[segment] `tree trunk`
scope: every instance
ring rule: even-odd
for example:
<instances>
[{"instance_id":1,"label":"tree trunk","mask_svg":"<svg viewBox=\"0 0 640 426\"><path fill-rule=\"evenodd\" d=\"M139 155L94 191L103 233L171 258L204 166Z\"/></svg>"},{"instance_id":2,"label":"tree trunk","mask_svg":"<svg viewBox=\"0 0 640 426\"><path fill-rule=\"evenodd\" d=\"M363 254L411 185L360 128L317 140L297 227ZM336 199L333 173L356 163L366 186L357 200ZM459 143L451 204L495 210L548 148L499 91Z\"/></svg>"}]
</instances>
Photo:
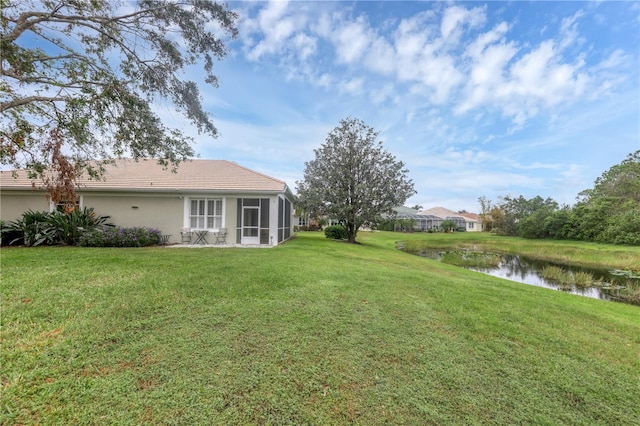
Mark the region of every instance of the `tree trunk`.
<instances>
[{"instance_id":1,"label":"tree trunk","mask_svg":"<svg viewBox=\"0 0 640 426\"><path fill-rule=\"evenodd\" d=\"M357 229L355 225L355 223L349 222L347 222L347 226L348 242L351 243L356 243L356 239Z\"/></svg>"}]
</instances>

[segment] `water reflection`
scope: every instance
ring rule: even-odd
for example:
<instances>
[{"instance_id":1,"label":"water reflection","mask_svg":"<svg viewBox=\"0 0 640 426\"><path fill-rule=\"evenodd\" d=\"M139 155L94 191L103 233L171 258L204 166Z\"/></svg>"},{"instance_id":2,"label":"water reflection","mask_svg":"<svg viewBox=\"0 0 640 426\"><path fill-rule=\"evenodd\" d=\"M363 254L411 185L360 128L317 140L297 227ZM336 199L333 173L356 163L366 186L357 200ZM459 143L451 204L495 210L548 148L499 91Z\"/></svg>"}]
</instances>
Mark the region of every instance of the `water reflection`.
<instances>
[{"instance_id":1,"label":"water reflection","mask_svg":"<svg viewBox=\"0 0 640 426\"><path fill-rule=\"evenodd\" d=\"M620 301L618 286L623 285L629 280L622 280L617 276L604 269L577 267L532 259L517 255L502 255L502 261L494 268L468 268L475 271L516 282L562 291L587 297L599 299ZM584 272L593 276L595 285L582 288L574 286L564 286L546 279L542 275L543 269L549 266L556 266L572 273ZM437 249L422 249L419 254L423 257L434 259L440 259L445 252Z\"/></svg>"}]
</instances>

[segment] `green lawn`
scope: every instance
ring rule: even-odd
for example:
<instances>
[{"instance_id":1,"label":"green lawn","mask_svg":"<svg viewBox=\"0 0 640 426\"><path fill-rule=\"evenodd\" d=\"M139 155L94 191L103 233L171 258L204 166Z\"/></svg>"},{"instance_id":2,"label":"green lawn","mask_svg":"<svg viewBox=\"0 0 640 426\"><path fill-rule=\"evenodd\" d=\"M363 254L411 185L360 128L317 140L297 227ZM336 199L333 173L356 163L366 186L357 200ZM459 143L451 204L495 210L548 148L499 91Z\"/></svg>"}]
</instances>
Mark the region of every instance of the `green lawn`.
<instances>
[{"instance_id":1,"label":"green lawn","mask_svg":"<svg viewBox=\"0 0 640 426\"><path fill-rule=\"evenodd\" d=\"M295 240L274 249L158 248L135 249L17 248L1 249L2 286L1 425L16 424L314 424L504 424L637 425L640 412L640 309L636 306L607 302L502 280L400 252L393 245L406 235L387 233L359 233L360 246L327 240L319 233L301 233Z\"/></svg>"}]
</instances>

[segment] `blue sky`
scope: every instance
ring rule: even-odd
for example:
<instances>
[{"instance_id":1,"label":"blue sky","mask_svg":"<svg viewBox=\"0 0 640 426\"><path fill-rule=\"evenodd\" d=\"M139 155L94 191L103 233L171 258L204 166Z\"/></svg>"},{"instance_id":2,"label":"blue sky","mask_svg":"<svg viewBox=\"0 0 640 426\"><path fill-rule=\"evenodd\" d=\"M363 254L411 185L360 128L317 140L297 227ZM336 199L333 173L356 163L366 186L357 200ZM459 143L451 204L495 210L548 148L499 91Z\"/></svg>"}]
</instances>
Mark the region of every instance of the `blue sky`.
<instances>
[{"instance_id":1,"label":"blue sky","mask_svg":"<svg viewBox=\"0 0 640 426\"><path fill-rule=\"evenodd\" d=\"M341 118L358 117L377 130L386 149L406 164L417 193L404 204L479 211L478 197L485 196L495 201L502 195L551 197L562 203L573 204L578 193L593 186L594 179L640 147L640 2L451 2L389 1L351 2L230 2L240 15L239 37L229 43L229 55L215 66L221 87L214 89L201 86L205 107L212 115L221 135L216 139L198 135L173 113L163 112L165 120L195 135L200 157L231 160L286 181L293 190L314 153Z\"/></svg>"}]
</instances>

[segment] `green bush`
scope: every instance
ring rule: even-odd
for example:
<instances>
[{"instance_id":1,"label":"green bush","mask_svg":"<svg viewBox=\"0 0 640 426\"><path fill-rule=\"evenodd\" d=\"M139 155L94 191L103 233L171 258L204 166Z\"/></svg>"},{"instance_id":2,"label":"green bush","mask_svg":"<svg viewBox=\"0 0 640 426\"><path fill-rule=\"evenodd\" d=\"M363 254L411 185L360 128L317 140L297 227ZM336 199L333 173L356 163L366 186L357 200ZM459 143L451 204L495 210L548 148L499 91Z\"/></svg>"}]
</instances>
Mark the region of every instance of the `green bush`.
<instances>
[{"instance_id":1,"label":"green bush","mask_svg":"<svg viewBox=\"0 0 640 426\"><path fill-rule=\"evenodd\" d=\"M612 215L608 218L606 227L600 235L595 240L599 242L623 245L633 245L640 246L640 206L633 202L627 202L621 209L620 213Z\"/></svg>"},{"instance_id":2,"label":"green bush","mask_svg":"<svg viewBox=\"0 0 640 426\"><path fill-rule=\"evenodd\" d=\"M378 229L382 231L394 231L395 229L395 220L391 219L383 219L377 223L377 229Z\"/></svg>"},{"instance_id":3,"label":"green bush","mask_svg":"<svg viewBox=\"0 0 640 426\"><path fill-rule=\"evenodd\" d=\"M85 208L83 210L77 209L70 212L56 211L50 214L47 220L50 230L55 233L56 239L61 243L69 245L77 245L84 233L97 227L106 226L113 226L106 223L110 217L97 215L93 208Z\"/></svg>"},{"instance_id":4,"label":"green bush","mask_svg":"<svg viewBox=\"0 0 640 426\"><path fill-rule=\"evenodd\" d=\"M105 226L101 228L96 228L84 233L79 242L79 246L92 247L143 247L160 244L161 232L157 229L142 227L125 228L119 227L118 228Z\"/></svg>"},{"instance_id":5,"label":"green bush","mask_svg":"<svg viewBox=\"0 0 640 426\"><path fill-rule=\"evenodd\" d=\"M4 237L11 235L11 240L6 243L11 244L19 241L28 246L49 245L61 244L76 245L83 233L98 226L105 225L110 216L101 216L96 214L93 208L76 209L70 212L57 211L51 212L36 212L29 210L23 213L21 218L8 224L2 231Z\"/></svg>"},{"instance_id":6,"label":"green bush","mask_svg":"<svg viewBox=\"0 0 640 426\"><path fill-rule=\"evenodd\" d=\"M344 226L340 225L333 225L325 228L324 230L326 238L329 238L339 240L343 240L348 238L347 230Z\"/></svg>"},{"instance_id":7,"label":"green bush","mask_svg":"<svg viewBox=\"0 0 640 426\"><path fill-rule=\"evenodd\" d=\"M6 232L13 232L15 237L9 244L15 243L22 239L23 243L28 246L36 246L42 244L53 244L54 236L48 229L47 220L49 213L45 212L38 212L29 210L24 212L21 218L8 224L6 228Z\"/></svg>"},{"instance_id":8,"label":"green bush","mask_svg":"<svg viewBox=\"0 0 640 426\"><path fill-rule=\"evenodd\" d=\"M20 229L16 229L6 222L0 220L0 246L8 246L14 244L22 244L23 240L23 233Z\"/></svg>"}]
</instances>

